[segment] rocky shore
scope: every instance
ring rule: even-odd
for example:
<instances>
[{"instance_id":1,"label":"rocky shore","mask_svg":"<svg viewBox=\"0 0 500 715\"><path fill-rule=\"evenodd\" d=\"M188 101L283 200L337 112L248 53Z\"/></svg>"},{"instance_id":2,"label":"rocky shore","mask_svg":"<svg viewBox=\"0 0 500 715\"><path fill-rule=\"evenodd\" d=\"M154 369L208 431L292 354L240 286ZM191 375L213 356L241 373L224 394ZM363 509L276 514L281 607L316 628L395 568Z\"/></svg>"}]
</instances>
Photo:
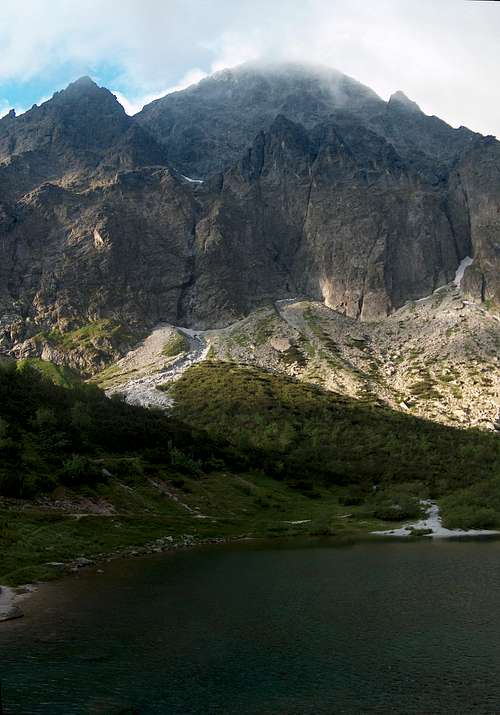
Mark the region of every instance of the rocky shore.
<instances>
[{"instance_id":1,"label":"rocky shore","mask_svg":"<svg viewBox=\"0 0 500 715\"><path fill-rule=\"evenodd\" d=\"M0 586L0 623L11 620L23 617L23 611L15 604L17 593L12 589L4 586Z\"/></svg>"}]
</instances>

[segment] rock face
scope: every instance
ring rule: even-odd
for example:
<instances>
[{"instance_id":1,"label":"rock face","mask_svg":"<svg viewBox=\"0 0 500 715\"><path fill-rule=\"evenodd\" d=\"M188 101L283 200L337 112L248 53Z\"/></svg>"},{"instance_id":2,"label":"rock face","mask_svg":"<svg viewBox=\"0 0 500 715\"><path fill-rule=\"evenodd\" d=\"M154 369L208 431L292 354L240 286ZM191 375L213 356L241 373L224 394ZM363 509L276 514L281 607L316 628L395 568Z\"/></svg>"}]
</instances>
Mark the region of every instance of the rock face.
<instances>
[{"instance_id":1,"label":"rock face","mask_svg":"<svg viewBox=\"0 0 500 715\"><path fill-rule=\"evenodd\" d=\"M464 215L453 206L446 190L433 187L403 161L391 143L358 124L342 135L332 123L321 124L309 132L280 115L267 132L262 132L240 162L221 177L217 193L210 187L208 217L199 223L196 237L201 248L198 267L201 275L209 275L218 295L222 292L243 312L249 312L248 300L275 296L283 298L301 294L324 300L327 305L350 316L371 319L386 315L409 299L423 297L453 278L458 263L470 250ZM222 257L230 255L242 269L242 275L236 275ZM198 311L211 307L196 298L197 316L208 317Z\"/></svg>"},{"instance_id":2,"label":"rock face","mask_svg":"<svg viewBox=\"0 0 500 715\"><path fill-rule=\"evenodd\" d=\"M126 350L137 337L161 322L201 328L226 324L271 301L303 294L356 319L375 320L451 281L462 258L475 257L462 282L467 295L494 307L499 301L500 143L423 114L401 91L385 102L363 85L331 69L250 65L219 73L193 87L154 102L133 118L127 116L113 94L84 77L18 118L11 113L0 121L0 352L21 356L52 355L62 362L70 344L71 363L90 371ZM112 327L94 340L95 325Z\"/></svg>"},{"instance_id":3,"label":"rock face","mask_svg":"<svg viewBox=\"0 0 500 715\"><path fill-rule=\"evenodd\" d=\"M486 137L472 149L466 153L457 166L454 180L461 189L461 193L465 196L468 207L472 248L475 261L466 271L464 277L464 289L466 294L475 300L484 301L491 305L500 306L500 143L492 137Z\"/></svg>"}]
</instances>

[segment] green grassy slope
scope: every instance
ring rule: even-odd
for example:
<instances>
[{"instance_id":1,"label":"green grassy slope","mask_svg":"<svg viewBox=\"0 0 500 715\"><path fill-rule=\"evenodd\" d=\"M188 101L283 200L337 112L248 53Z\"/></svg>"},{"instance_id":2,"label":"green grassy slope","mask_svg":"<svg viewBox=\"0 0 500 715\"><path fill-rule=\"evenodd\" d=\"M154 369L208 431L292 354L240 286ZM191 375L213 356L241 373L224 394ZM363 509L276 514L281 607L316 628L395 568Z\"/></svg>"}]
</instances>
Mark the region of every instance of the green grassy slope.
<instances>
[{"instance_id":1,"label":"green grassy slope","mask_svg":"<svg viewBox=\"0 0 500 715\"><path fill-rule=\"evenodd\" d=\"M419 517L419 498L428 497L439 499L450 526L500 526L500 440L493 434L449 428L329 393L284 377L248 367L207 362L189 369L170 389L176 404L171 414L129 406L118 399L108 399L96 386L73 381L70 388L55 384L51 367L0 362L0 583L17 583L50 577L62 571L54 563L147 545L154 550L175 543L242 537L270 537L303 534L329 535L344 540Z\"/></svg>"},{"instance_id":2,"label":"green grassy slope","mask_svg":"<svg viewBox=\"0 0 500 715\"><path fill-rule=\"evenodd\" d=\"M191 368L171 389L175 402L173 414L183 421L206 430L213 438L224 436L238 449L259 451L268 472L293 482L299 480L315 484L356 485L365 490L378 486L417 483L434 499L485 480L491 482L500 478L500 441L497 435L477 430L462 430L448 427L378 406L370 406L282 376L243 366L207 362Z\"/></svg>"}]
</instances>

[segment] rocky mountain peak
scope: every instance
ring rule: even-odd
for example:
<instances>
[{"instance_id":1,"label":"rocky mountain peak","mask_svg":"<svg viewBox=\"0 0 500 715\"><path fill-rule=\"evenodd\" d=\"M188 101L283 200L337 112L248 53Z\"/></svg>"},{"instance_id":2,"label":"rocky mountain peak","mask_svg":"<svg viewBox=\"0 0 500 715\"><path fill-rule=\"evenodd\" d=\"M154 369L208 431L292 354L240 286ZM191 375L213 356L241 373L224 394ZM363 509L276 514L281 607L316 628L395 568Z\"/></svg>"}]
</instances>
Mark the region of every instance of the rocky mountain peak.
<instances>
[{"instance_id":1,"label":"rocky mountain peak","mask_svg":"<svg viewBox=\"0 0 500 715\"><path fill-rule=\"evenodd\" d=\"M75 119L78 113L87 113L89 110L101 112L104 116L109 115L113 115L121 117L127 117L125 111L115 96L107 88L98 86L90 77L84 76L69 84L67 88L55 93L52 98L43 104L39 109L52 113L57 113L62 111L75 113Z\"/></svg>"},{"instance_id":2,"label":"rocky mountain peak","mask_svg":"<svg viewBox=\"0 0 500 715\"><path fill-rule=\"evenodd\" d=\"M67 89L73 88L72 89L78 88L85 89L83 88L92 89L99 89L99 87L95 81L88 75L84 75L74 81L69 85Z\"/></svg>"},{"instance_id":3,"label":"rocky mountain peak","mask_svg":"<svg viewBox=\"0 0 500 715\"><path fill-rule=\"evenodd\" d=\"M55 93L52 98L17 117L12 115L0 123L0 162L12 163L14 156L23 168L23 180L18 191L25 191L46 180L56 180L63 175L79 172L84 168L96 167L102 157L131 127L132 122L114 95L107 89L99 86L88 77L82 77L63 90ZM17 176L13 176L14 182L8 181L8 191L15 190Z\"/></svg>"},{"instance_id":4,"label":"rocky mountain peak","mask_svg":"<svg viewBox=\"0 0 500 715\"><path fill-rule=\"evenodd\" d=\"M180 171L188 176L207 177L236 163L260 131L267 131L279 114L309 129L337 112L359 113L367 117L385 110L385 103L372 90L337 70L325 67L292 63L273 63L249 62L235 68L224 70L181 92L176 92L145 106L136 117L137 121L165 147L171 163L176 164Z\"/></svg>"},{"instance_id":5,"label":"rocky mountain peak","mask_svg":"<svg viewBox=\"0 0 500 715\"><path fill-rule=\"evenodd\" d=\"M418 104L407 97L407 95L403 91L399 90L392 94L389 100L388 105L388 109L395 109L421 113L421 110Z\"/></svg>"}]
</instances>

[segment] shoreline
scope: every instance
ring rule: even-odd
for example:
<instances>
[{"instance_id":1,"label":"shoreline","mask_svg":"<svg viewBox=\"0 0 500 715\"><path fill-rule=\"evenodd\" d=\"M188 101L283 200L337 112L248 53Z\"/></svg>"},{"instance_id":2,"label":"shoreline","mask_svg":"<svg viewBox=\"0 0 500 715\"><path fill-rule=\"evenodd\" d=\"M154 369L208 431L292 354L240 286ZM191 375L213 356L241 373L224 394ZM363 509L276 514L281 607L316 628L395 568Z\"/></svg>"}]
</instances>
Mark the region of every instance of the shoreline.
<instances>
[{"instance_id":1,"label":"shoreline","mask_svg":"<svg viewBox=\"0 0 500 715\"><path fill-rule=\"evenodd\" d=\"M53 578L33 583L21 584L17 586L8 586L0 585L0 624L22 618L24 614L18 603L31 595L47 584L76 574L82 570L97 567L96 574L103 573L99 566L120 559L131 559L170 553L196 547L226 544L252 540L254 538L244 535L230 539L221 537L216 537L196 541L191 535L184 535L176 539L171 536L163 537L147 544L135 547L129 547L124 550L98 554L92 557L78 557L66 562L48 562L55 569Z\"/></svg>"},{"instance_id":2,"label":"shoreline","mask_svg":"<svg viewBox=\"0 0 500 715\"><path fill-rule=\"evenodd\" d=\"M15 588L4 586L0 586L0 623L22 618L24 615L21 609L17 606L16 602L21 594L17 593Z\"/></svg>"},{"instance_id":3,"label":"shoreline","mask_svg":"<svg viewBox=\"0 0 500 715\"><path fill-rule=\"evenodd\" d=\"M192 535L186 534L179 537L166 536L143 545L86 557L81 556L66 562L53 562L49 564L55 568L53 578L17 586L0 586L0 624L22 618L24 614L18 602L30 597L42 587L50 583L92 568L96 568L96 574L103 574L102 565L121 559L129 560L162 554L170 554L199 547L216 546L253 542L275 543L275 538L243 534L233 537L214 537L196 540ZM403 541L413 541L412 536L450 539L463 537L500 536L500 531L478 530L448 530L441 526L441 519L437 505L430 502L425 502L428 518L413 524L409 524L392 530L368 532L361 534L340 537L328 536L328 540L336 545L351 545L364 542L381 543L379 536L392 537L404 537ZM423 534L414 533L413 529L422 529L422 525L433 520L440 531ZM292 542L298 537L303 538L320 539L325 538L316 534L304 533L286 537L286 541Z\"/></svg>"}]
</instances>

